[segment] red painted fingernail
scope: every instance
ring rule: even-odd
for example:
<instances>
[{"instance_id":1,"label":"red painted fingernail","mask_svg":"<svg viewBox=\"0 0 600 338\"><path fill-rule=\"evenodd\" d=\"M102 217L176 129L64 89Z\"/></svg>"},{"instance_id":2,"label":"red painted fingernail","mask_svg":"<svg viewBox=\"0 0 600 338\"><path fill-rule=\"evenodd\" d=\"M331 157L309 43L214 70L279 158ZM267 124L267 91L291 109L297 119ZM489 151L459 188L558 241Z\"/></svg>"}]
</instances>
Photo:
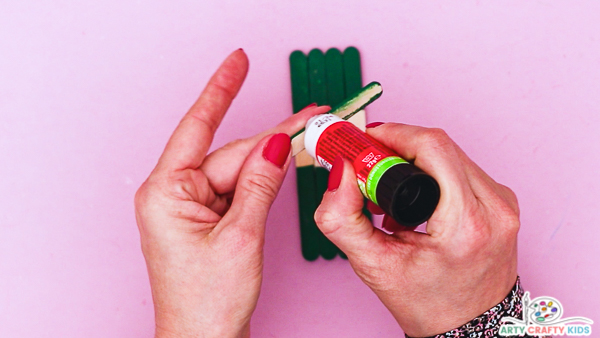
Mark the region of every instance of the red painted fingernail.
<instances>
[{"instance_id":1,"label":"red painted fingernail","mask_svg":"<svg viewBox=\"0 0 600 338\"><path fill-rule=\"evenodd\" d=\"M373 128L381 125L385 123L383 122L373 122L368 124L367 123L366 128Z\"/></svg>"},{"instance_id":2,"label":"red painted fingernail","mask_svg":"<svg viewBox=\"0 0 600 338\"><path fill-rule=\"evenodd\" d=\"M287 159L290 152L291 144L290 136L284 133L280 133L272 136L268 143L263 151L263 157L270 162L281 168L285 163Z\"/></svg>"},{"instance_id":3,"label":"red painted fingernail","mask_svg":"<svg viewBox=\"0 0 600 338\"><path fill-rule=\"evenodd\" d=\"M385 213L378 205L373 202L369 200L367 200L367 208L371 213L376 215L380 215Z\"/></svg>"},{"instance_id":4,"label":"red painted fingernail","mask_svg":"<svg viewBox=\"0 0 600 338\"><path fill-rule=\"evenodd\" d=\"M312 103L307 106L302 109L304 109L312 107L317 106L317 103Z\"/></svg>"},{"instance_id":5,"label":"red painted fingernail","mask_svg":"<svg viewBox=\"0 0 600 338\"><path fill-rule=\"evenodd\" d=\"M390 232L396 232L401 230L402 226L397 223L393 218L387 215L385 215L383 220L382 223L382 228Z\"/></svg>"},{"instance_id":6,"label":"red painted fingernail","mask_svg":"<svg viewBox=\"0 0 600 338\"><path fill-rule=\"evenodd\" d=\"M341 182L342 177L344 168L344 162L342 158L343 157L338 156L334 161L332 168L329 175L328 186L327 190L329 191L333 191L337 190Z\"/></svg>"},{"instance_id":7,"label":"red painted fingernail","mask_svg":"<svg viewBox=\"0 0 600 338\"><path fill-rule=\"evenodd\" d=\"M415 227L407 227L397 223L391 216L387 215L386 214L382 222L382 228L390 232L409 231L414 231Z\"/></svg>"}]
</instances>

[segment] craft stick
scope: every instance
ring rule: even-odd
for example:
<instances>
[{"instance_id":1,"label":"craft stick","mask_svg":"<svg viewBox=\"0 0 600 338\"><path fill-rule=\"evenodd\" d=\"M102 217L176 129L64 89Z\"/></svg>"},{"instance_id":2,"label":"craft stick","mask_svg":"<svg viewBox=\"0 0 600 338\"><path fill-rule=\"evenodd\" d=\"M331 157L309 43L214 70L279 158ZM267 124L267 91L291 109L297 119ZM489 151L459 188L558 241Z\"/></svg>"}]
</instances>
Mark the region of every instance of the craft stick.
<instances>
[{"instance_id":1,"label":"craft stick","mask_svg":"<svg viewBox=\"0 0 600 338\"><path fill-rule=\"evenodd\" d=\"M343 57L344 75L346 94L345 99L351 96L362 89L362 79L360 57L358 50L354 47L349 47L345 49ZM366 124L366 114L364 110L361 110L348 120L363 130L365 130Z\"/></svg>"},{"instance_id":2,"label":"craft stick","mask_svg":"<svg viewBox=\"0 0 600 338\"><path fill-rule=\"evenodd\" d=\"M343 59L344 71L344 75L346 94L346 98L353 96L356 92L360 91L363 86L362 83L362 75L361 70L360 55L358 51L355 47L349 47L344 50Z\"/></svg>"},{"instance_id":3,"label":"craft stick","mask_svg":"<svg viewBox=\"0 0 600 338\"><path fill-rule=\"evenodd\" d=\"M308 84L308 63L307 56L301 51L298 50L291 53L290 58L291 83L293 111L294 114L298 112L310 104L311 105Z\"/></svg>"},{"instance_id":4,"label":"craft stick","mask_svg":"<svg viewBox=\"0 0 600 338\"><path fill-rule=\"evenodd\" d=\"M319 105L329 105L327 93L328 91L326 80L326 72L325 57L322 51L318 49L314 49L309 52L308 57L309 91L311 101L315 102ZM329 174L328 170L320 166L317 161L314 161L315 178L316 186L316 193L315 198L318 206L322 199L323 195L327 188ZM319 233L316 239L319 244L319 251L322 257L329 260L334 258L339 250L319 231Z\"/></svg>"},{"instance_id":5,"label":"craft stick","mask_svg":"<svg viewBox=\"0 0 600 338\"><path fill-rule=\"evenodd\" d=\"M325 55L325 61L327 92L327 96L328 104L333 107L337 106L346 99L345 89L344 66L341 52L335 48L330 48ZM361 86L357 91L363 87Z\"/></svg>"},{"instance_id":6,"label":"craft stick","mask_svg":"<svg viewBox=\"0 0 600 338\"><path fill-rule=\"evenodd\" d=\"M360 90L349 97L349 98L333 108L329 113L333 114L343 119L347 120L363 109L382 95L382 88L380 84L376 82L371 82ZM294 156L304 149L304 134L305 130L304 128L292 135L292 155Z\"/></svg>"},{"instance_id":7,"label":"craft stick","mask_svg":"<svg viewBox=\"0 0 600 338\"><path fill-rule=\"evenodd\" d=\"M319 255L319 249L318 242L314 239L320 233L314 220L314 214L317 209L315 176L313 166L314 161L306 151L298 152L295 158L297 182L300 222L300 228L302 255L307 261L313 261L317 259ZM304 53L300 51L294 51L290 56L290 65L293 113L296 113L311 103L309 92L308 63L308 59Z\"/></svg>"}]
</instances>

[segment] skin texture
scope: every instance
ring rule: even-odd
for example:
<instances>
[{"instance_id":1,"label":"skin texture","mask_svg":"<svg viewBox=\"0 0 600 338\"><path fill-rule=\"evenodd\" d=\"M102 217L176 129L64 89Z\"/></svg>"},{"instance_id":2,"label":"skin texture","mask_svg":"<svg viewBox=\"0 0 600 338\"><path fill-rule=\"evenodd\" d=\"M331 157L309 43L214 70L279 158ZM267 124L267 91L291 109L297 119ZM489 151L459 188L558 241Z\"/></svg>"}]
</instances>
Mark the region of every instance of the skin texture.
<instances>
[{"instance_id":1,"label":"skin texture","mask_svg":"<svg viewBox=\"0 0 600 338\"><path fill-rule=\"evenodd\" d=\"M357 186L354 170L350 162L344 160L342 178L338 189L326 193L315 217L317 224L324 234L346 254L355 272L376 294L409 336L420 337L443 333L460 326L483 313L504 299L517 279L517 235L519 228L519 210L516 197L510 189L494 181L475 164L466 155L442 130L390 123L386 123L366 130L370 135L435 178L441 186L440 203L426 226L426 233L419 233L401 227L390 218L385 218L386 228L398 230L392 235L387 235L374 227L362 213L363 198Z\"/></svg>"},{"instance_id":2,"label":"skin texture","mask_svg":"<svg viewBox=\"0 0 600 338\"><path fill-rule=\"evenodd\" d=\"M152 290L156 325L156 337L249 337L250 320L258 299L262 277L264 230L269 209L277 194L290 163L289 149L283 156L284 162L282 167L267 160L263 154L269 140L277 133L292 134L302 128L310 116L327 112L329 107L309 107L273 128L253 137L234 141L206 156L214 134L229 106L241 87L248 70L248 60L243 50L237 50L228 57L213 76L199 98L182 120L170 139L156 167L135 195L136 217Z\"/></svg>"}]
</instances>

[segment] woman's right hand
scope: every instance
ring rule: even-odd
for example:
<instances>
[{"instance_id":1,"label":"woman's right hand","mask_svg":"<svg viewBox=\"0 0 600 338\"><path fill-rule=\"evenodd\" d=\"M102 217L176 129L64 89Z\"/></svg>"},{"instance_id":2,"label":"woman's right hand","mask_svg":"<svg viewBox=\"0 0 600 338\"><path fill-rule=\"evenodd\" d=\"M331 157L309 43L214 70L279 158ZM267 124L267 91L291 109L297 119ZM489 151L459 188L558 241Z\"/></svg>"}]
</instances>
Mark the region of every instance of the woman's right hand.
<instances>
[{"instance_id":1,"label":"woman's right hand","mask_svg":"<svg viewBox=\"0 0 600 338\"><path fill-rule=\"evenodd\" d=\"M355 272L377 295L409 336L420 337L442 333L461 326L502 301L513 287L517 278L517 235L519 228L519 211L516 197L510 189L494 181L473 162L466 155L442 130L392 123L387 123L366 130L370 135L435 178L441 187L441 199L435 212L427 223L425 234L405 229L388 235L373 227L370 221L362 214L363 198L357 186L354 169L348 161L337 161L331 174L329 187L315 216L316 222L324 234L346 254ZM386 228L400 227L390 218L385 218ZM343 170L334 168L343 164Z\"/></svg>"}]
</instances>

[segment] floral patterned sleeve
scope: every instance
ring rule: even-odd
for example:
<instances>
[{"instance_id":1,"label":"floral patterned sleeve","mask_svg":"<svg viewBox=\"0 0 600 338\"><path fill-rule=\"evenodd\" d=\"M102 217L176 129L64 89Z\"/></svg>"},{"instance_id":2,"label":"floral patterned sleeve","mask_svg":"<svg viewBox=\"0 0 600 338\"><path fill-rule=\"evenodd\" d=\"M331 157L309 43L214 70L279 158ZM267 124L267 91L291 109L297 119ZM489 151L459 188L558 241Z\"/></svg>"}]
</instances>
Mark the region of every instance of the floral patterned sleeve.
<instances>
[{"instance_id":1,"label":"floral patterned sleeve","mask_svg":"<svg viewBox=\"0 0 600 338\"><path fill-rule=\"evenodd\" d=\"M522 319L522 304L521 300L524 294L520 281L519 276L514 286L508 295L504 300L481 315L460 327L444 333L426 338L438 338L461 337L478 338L499 337L498 332L501 324L501 318L509 316L515 318ZM534 337L528 335L518 337ZM407 334L405 338L411 338ZM549 336L544 338L550 338Z\"/></svg>"}]
</instances>

